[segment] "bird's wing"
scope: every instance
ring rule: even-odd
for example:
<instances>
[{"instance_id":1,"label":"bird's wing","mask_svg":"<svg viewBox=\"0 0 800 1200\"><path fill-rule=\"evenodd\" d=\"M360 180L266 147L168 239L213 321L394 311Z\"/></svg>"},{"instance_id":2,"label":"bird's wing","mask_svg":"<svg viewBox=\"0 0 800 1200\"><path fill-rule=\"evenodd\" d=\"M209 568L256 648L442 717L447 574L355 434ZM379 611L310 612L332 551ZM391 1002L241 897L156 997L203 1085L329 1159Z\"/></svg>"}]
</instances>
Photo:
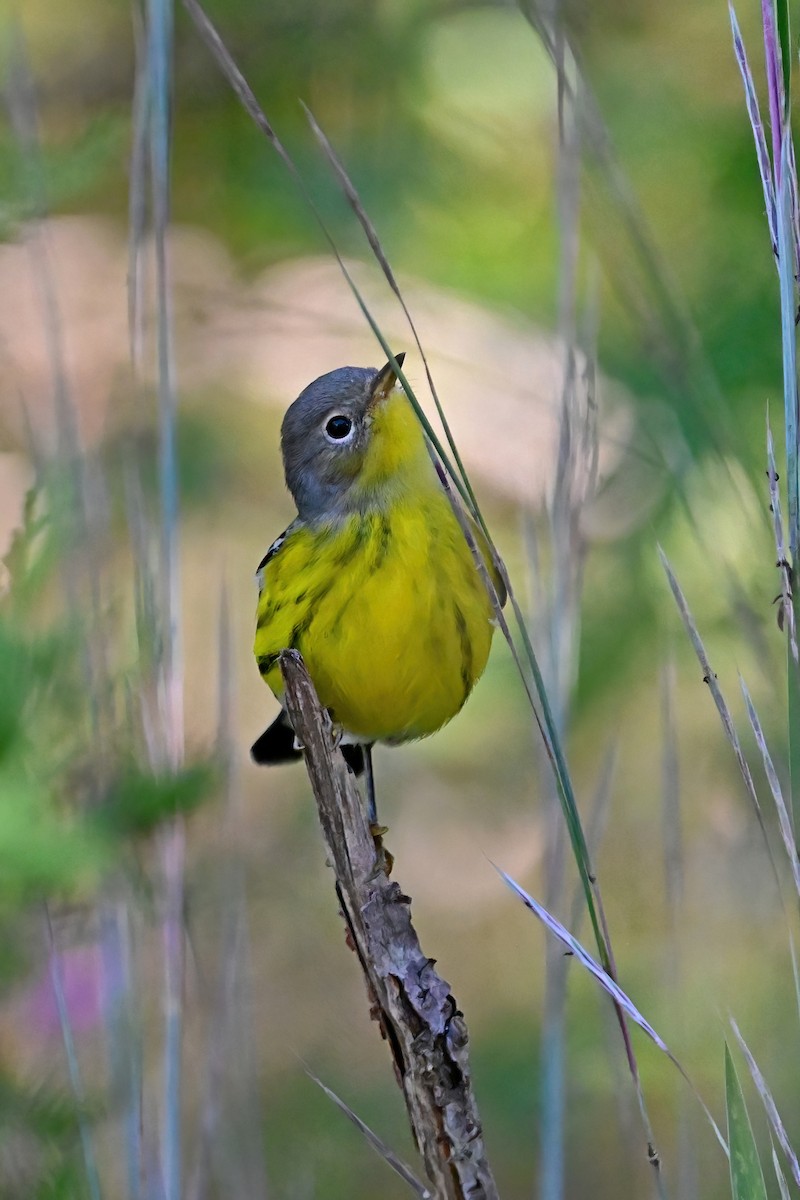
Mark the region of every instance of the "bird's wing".
<instances>
[{"instance_id":1,"label":"bird's wing","mask_svg":"<svg viewBox=\"0 0 800 1200\"><path fill-rule=\"evenodd\" d=\"M318 594L316 585L318 565L317 538L301 520L296 519L272 545L260 563L258 571L259 594L257 608L257 624L255 640L255 655L262 675L276 693L283 689L277 662L281 651L294 646L312 618Z\"/></svg>"},{"instance_id":2,"label":"bird's wing","mask_svg":"<svg viewBox=\"0 0 800 1200\"><path fill-rule=\"evenodd\" d=\"M265 572L265 568L277 554L289 536L297 525L296 519L274 540L260 561L256 570L256 578L260 597L264 588Z\"/></svg>"}]
</instances>

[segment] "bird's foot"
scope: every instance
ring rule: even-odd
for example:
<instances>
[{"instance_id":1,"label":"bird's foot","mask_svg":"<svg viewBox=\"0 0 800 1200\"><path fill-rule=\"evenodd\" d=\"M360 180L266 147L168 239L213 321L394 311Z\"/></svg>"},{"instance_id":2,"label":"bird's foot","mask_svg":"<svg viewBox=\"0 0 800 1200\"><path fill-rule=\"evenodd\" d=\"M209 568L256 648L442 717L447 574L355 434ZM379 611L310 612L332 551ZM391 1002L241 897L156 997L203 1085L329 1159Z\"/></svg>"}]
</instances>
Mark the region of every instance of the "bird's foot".
<instances>
[{"instance_id":1,"label":"bird's foot","mask_svg":"<svg viewBox=\"0 0 800 1200\"><path fill-rule=\"evenodd\" d=\"M380 873L390 876L395 858L383 843L383 837L388 831L388 827L371 821L369 828L376 849L376 862L375 877Z\"/></svg>"}]
</instances>

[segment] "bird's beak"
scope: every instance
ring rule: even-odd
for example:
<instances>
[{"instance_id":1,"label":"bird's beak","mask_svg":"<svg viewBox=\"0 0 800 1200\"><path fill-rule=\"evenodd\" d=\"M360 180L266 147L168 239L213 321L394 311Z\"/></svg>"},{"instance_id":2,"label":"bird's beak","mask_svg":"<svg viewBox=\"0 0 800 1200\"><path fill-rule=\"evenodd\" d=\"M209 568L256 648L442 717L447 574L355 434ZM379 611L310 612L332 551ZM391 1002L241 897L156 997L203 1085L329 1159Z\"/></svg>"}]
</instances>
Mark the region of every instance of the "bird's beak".
<instances>
[{"instance_id":1,"label":"bird's beak","mask_svg":"<svg viewBox=\"0 0 800 1200\"><path fill-rule=\"evenodd\" d=\"M397 380L397 374L391 362L387 362L378 374L372 389L368 405L369 411L386 399L394 387ZM398 367L402 367L405 357L405 353L399 353L394 356Z\"/></svg>"}]
</instances>

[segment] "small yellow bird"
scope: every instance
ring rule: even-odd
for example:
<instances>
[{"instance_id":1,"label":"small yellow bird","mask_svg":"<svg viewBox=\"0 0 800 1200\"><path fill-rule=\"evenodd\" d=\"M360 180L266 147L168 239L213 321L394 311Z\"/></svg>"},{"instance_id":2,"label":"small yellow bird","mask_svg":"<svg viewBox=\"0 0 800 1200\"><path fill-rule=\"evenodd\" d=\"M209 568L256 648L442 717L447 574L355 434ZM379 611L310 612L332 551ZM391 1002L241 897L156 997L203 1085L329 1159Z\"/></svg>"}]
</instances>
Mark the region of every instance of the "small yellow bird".
<instances>
[{"instance_id":1,"label":"small yellow bird","mask_svg":"<svg viewBox=\"0 0 800 1200\"><path fill-rule=\"evenodd\" d=\"M439 478L422 428L390 362L380 370L344 366L311 382L285 414L281 437L286 483L296 503L298 516L271 546L258 567L259 595L254 653L262 676L280 701L284 687L278 661L281 650L294 647L301 653L319 696L342 733L341 745L350 766L358 772L364 764L372 800L371 747L375 741L399 743L433 734L459 712L487 663L494 626L494 610L462 529ZM251 748L256 763L276 763L301 756L284 711ZM502 601L506 598L503 585L492 565L483 536L472 527Z\"/></svg>"}]
</instances>

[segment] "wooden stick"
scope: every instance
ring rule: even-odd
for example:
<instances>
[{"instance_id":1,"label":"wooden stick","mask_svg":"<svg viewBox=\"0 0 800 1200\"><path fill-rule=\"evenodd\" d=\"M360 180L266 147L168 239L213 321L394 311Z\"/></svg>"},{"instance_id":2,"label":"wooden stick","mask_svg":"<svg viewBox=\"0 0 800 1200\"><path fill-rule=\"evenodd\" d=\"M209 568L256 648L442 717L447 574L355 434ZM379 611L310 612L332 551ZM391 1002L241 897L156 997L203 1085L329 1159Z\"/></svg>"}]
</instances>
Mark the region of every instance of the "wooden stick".
<instances>
[{"instance_id":1,"label":"wooden stick","mask_svg":"<svg viewBox=\"0 0 800 1200\"><path fill-rule=\"evenodd\" d=\"M496 1200L498 1194L486 1156L468 1061L466 1024L447 983L435 972L434 960L424 955L411 922L410 899L388 875L391 861L379 838L373 838L354 778L336 747L330 717L321 706L300 654L290 650L280 654L287 709L304 754L350 943L362 968L373 1015L391 1051L415 1139L437 1200Z\"/></svg>"}]
</instances>

